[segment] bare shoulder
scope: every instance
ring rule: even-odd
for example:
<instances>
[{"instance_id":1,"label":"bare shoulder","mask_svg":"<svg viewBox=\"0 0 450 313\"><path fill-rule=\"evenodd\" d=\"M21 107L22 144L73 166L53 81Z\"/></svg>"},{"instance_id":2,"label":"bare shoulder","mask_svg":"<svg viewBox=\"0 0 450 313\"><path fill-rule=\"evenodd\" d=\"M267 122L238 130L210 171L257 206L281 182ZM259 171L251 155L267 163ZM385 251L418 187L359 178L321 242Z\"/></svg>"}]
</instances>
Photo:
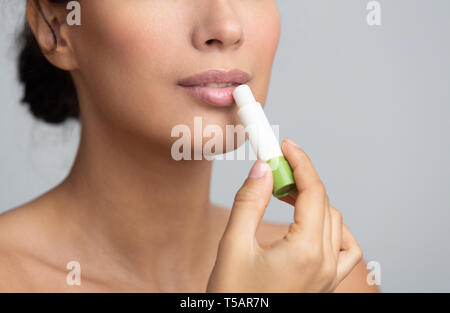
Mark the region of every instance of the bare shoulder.
<instances>
[{"instance_id":1,"label":"bare shoulder","mask_svg":"<svg viewBox=\"0 0 450 313\"><path fill-rule=\"evenodd\" d=\"M14 208L0 214L0 292L6 292L23 291L31 289L31 273L30 268L38 269L41 265L39 259L39 249L45 249L43 245L46 227L45 214L42 214L42 199L36 199Z\"/></svg>"},{"instance_id":2,"label":"bare shoulder","mask_svg":"<svg viewBox=\"0 0 450 313\"><path fill-rule=\"evenodd\" d=\"M380 292L376 286L371 286L367 284L366 279L369 272L366 267L366 262L363 260L356 265L352 271L339 285L334 292L341 293L349 292L350 293L358 293ZM289 224L277 223L262 221L257 232L257 239L260 244L266 246L284 237L284 235L288 232Z\"/></svg>"},{"instance_id":3,"label":"bare shoulder","mask_svg":"<svg viewBox=\"0 0 450 313\"><path fill-rule=\"evenodd\" d=\"M21 281L25 278L20 250L22 245L20 237L17 233L19 229L23 227L20 221L23 217L23 214L27 206L21 206L0 214L0 292L9 292L17 290L16 282Z\"/></svg>"},{"instance_id":4,"label":"bare shoulder","mask_svg":"<svg viewBox=\"0 0 450 313\"><path fill-rule=\"evenodd\" d=\"M39 230L41 231L47 228L45 226L47 222L48 215L45 209L46 204L45 199L41 198L37 198L22 205L18 206L0 214L0 251L4 252L6 248L8 250L14 248L17 250L22 250L25 246L29 246L28 243L32 242ZM33 239L28 235L34 234Z\"/></svg>"}]
</instances>

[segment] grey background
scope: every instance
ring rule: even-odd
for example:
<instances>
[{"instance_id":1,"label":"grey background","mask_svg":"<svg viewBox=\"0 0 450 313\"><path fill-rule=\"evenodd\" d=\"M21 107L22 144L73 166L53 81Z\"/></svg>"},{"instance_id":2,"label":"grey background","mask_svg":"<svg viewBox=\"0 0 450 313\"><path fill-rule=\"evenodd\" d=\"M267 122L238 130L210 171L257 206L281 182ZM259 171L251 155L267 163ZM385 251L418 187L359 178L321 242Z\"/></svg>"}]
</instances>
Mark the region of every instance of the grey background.
<instances>
[{"instance_id":1,"label":"grey background","mask_svg":"<svg viewBox=\"0 0 450 313\"><path fill-rule=\"evenodd\" d=\"M407 291L450 291L449 243L450 195L450 144L448 139L450 110L450 0L382 0L382 26L371 27L366 24L366 0L278 0L283 24L281 43L275 62L266 110L271 124L280 124L280 137L291 137L301 145L312 159L327 188L332 204L343 212L345 222L351 229L363 249L366 261L378 261L381 265L381 290L386 292ZM77 148L79 128L76 123L53 127L35 121L19 103L21 89L16 81L14 39L15 30L21 23L23 0L0 0L0 92L2 106L0 116L0 211L6 210L38 196L59 182L67 173ZM211 199L219 204L231 207L235 193L242 183L251 165L251 161L215 161ZM279 222L291 222L293 209L273 198L264 219Z\"/></svg>"}]
</instances>

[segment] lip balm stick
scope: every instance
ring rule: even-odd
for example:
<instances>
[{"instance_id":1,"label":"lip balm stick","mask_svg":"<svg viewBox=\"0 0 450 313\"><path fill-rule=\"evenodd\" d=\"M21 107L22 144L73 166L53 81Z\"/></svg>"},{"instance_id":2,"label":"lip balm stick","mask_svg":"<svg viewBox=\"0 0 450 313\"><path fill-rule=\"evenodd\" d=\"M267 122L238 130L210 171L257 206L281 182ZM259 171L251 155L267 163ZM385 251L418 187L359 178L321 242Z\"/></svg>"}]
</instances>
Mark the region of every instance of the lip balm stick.
<instances>
[{"instance_id":1,"label":"lip balm stick","mask_svg":"<svg viewBox=\"0 0 450 313\"><path fill-rule=\"evenodd\" d=\"M258 159L265 161L269 164L272 170L273 178L273 195L278 198L283 197L287 195L296 189L295 181L293 177L292 169L283 155L278 141L269 123L260 103L256 101L250 88L248 85L241 85L233 90L233 96L239 109L238 114L242 123L247 131L250 143Z\"/></svg>"}]
</instances>

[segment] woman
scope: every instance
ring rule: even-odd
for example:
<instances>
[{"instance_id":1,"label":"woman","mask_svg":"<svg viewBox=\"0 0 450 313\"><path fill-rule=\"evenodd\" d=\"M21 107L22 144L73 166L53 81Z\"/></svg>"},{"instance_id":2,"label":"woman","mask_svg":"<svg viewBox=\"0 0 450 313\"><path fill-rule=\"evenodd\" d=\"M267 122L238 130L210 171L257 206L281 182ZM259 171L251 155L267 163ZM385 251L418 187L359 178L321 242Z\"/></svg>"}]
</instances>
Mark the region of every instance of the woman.
<instances>
[{"instance_id":1,"label":"woman","mask_svg":"<svg viewBox=\"0 0 450 313\"><path fill-rule=\"evenodd\" d=\"M366 283L367 272L360 249L338 211L330 205L325 188L306 153L290 140L283 140L282 150L293 169L298 191L281 199L295 206L295 220L289 225L268 223L261 220L271 195L272 179L265 162L257 161L236 196L232 211L210 203L209 193L212 162L205 159L176 161L171 155L171 147L176 139L171 136L172 127L182 124L194 130L194 117L201 117L203 126L218 125L222 127L239 124L231 92L239 84L248 83L259 101L265 102L274 58L280 36L280 18L275 0L244 1L240 0L169 1L113 0L80 1L82 24L70 26L67 22L67 0L29 0L26 5L27 24L24 33L24 44L20 58L20 77L25 86L24 100L36 117L51 123L59 123L68 118L77 118L83 123L80 146L69 175L59 184L43 195L0 216L0 290L5 291L136 291L167 292L276 291L296 292L313 291L377 291ZM81 284L70 284L71 260L79 265Z\"/></svg>"}]
</instances>

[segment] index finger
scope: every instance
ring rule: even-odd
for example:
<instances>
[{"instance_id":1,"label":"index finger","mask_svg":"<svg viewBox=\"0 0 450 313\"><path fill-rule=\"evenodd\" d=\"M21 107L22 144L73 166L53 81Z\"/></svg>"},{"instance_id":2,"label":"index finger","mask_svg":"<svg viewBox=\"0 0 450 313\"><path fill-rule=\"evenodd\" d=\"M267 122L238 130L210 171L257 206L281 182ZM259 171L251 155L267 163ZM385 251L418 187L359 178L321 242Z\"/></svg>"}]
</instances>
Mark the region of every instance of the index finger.
<instances>
[{"instance_id":1,"label":"index finger","mask_svg":"<svg viewBox=\"0 0 450 313\"><path fill-rule=\"evenodd\" d=\"M284 139L281 147L283 154L290 165L292 169L297 188L297 196L295 203L294 221L303 227L318 234L323 232L325 213L326 190L321 180L310 159L304 151L290 139Z\"/></svg>"}]
</instances>

